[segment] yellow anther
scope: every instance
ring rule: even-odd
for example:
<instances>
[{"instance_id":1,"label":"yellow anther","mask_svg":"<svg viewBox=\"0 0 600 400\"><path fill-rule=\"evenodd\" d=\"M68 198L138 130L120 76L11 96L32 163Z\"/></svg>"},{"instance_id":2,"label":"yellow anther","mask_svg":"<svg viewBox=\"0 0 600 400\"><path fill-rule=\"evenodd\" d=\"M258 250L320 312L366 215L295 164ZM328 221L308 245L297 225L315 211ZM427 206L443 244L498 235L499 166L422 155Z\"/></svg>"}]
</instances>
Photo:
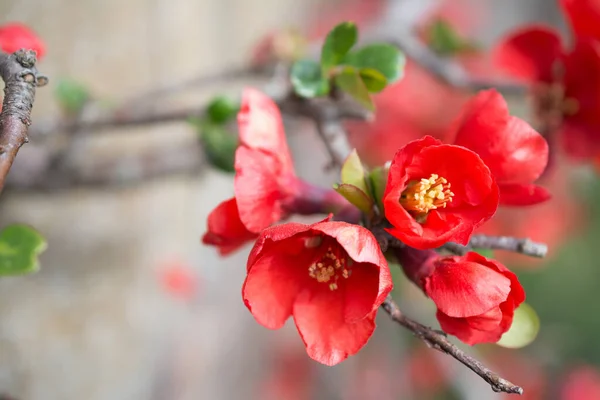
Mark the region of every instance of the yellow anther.
<instances>
[{"instance_id":1,"label":"yellow anther","mask_svg":"<svg viewBox=\"0 0 600 400\"><path fill-rule=\"evenodd\" d=\"M400 202L404 208L410 211L414 211L420 213L426 213L433 209L441 208L445 208L448 202L451 202L454 195L450 190L451 185L445 178L440 177L436 174L432 174L429 179L423 178L419 181L409 185L407 189L402 194Z\"/></svg>"}]
</instances>

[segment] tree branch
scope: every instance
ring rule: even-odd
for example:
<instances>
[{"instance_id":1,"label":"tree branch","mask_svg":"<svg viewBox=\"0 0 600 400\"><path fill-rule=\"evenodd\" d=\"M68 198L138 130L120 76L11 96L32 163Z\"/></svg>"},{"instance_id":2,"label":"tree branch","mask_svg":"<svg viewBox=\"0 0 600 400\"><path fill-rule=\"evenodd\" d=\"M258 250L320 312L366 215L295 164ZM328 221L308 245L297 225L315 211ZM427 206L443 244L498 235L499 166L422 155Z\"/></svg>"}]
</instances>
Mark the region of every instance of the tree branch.
<instances>
[{"instance_id":1,"label":"tree branch","mask_svg":"<svg viewBox=\"0 0 600 400\"><path fill-rule=\"evenodd\" d=\"M35 87L45 85L48 79L40 74L35 67L36 56L34 51L21 49L13 54L0 53L0 74L5 84L5 95L2 110L0 114L0 192L3 189L7 175L21 146L28 142L28 129L31 122L31 112L35 96Z\"/></svg>"},{"instance_id":2,"label":"tree branch","mask_svg":"<svg viewBox=\"0 0 600 400\"><path fill-rule=\"evenodd\" d=\"M488 383L495 392L502 392L523 395L523 389L509 381L502 378L497 374L486 367L479 361L468 355L450 342L444 334L425 326L405 316L389 295L381 307L390 315L391 319L412 332L430 347L448 355L449 355L473 371Z\"/></svg>"},{"instance_id":3,"label":"tree branch","mask_svg":"<svg viewBox=\"0 0 600 400\"><path fill-rule=\"evenodd\" d=\"M474 249L481 249L504 250L522 254L533 257L542 258L546 256L549 248L546 244L534 242L527 238L517 238L505 236L490 236L481 234L472 236L467 246L463 246L455 243L448 243L441 247L458 255L463 255Z\"/></svg>"}]
</instances>

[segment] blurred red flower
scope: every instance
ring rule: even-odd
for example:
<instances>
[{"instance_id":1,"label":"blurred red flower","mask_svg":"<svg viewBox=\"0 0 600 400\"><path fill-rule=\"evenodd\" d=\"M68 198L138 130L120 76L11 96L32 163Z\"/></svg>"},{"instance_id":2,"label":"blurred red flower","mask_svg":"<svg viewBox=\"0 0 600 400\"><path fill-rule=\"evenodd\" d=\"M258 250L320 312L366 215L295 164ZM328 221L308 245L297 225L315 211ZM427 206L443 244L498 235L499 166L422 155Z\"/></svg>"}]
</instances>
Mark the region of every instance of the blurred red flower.
<instances>
[{"instance_id":1,"label":"blurred red flower","mask_svg":"<svg viewBox=\"0 0 600 400\"><path fill-rule=\"evenodd\" d=\"M199 286L198 275L190 266L182 262L170 262L165 264L159 271L159 276L161 285L167 293L179 298L186 300L191 300L196 296Z\"/></svg>"},{"instance_id":2,"label":"blurred red flower","mask_svg":"<svg viewBox=\"0 0 600 400\"><path fill-rule=\"evenodd\" d=\"M498 45L494 52L495 63L511 74L529 84L535 113L546 134L559 134L565 151L572 157L586 159L597 155L600 151L600 43L588 35L598 31L600 20L592 10L599 8L589 1L565 0L561 4L572 25L575 35L572 48L566 48L562 42L559 33L552 28L540 25L531 25L522 28L504 38Z\"/></svg>"},{"instance_id":3,"label":"blurred red flower","mask_svg":"<svg viewBox=\"0 0 600 400\"><path fill-rule=\"evenodd\" d=\"M44 57L46 50L45 45L39 37L29 28L25 25L20 23L15 22L13 23L8 23L0 26L0 50L1 50L7 53L13 53L22 48L34 50L37 55L37 59L40 60Z\"/></svg>"},{"instance_id":4,"label":"blurred red flower","mask_svg":"<svg viewBox=\"0 0 600 400\"><path fill-rule=\"evenodd\" d=\"M397 152L390 166L387 184L383 200L386 217L393 227L387 231L410 246L419 249L436 248L449 241L467 244L474 229L493 216L498 206L498 187L493 178L489 169L477 154L463 147L445 144L427 135L425 138L411 142Z\"/></svg>"},{"instance_id":5,"label":"blurred red flower","mask_svg":"<svg viewBox=\"0 0 600 400\"><path fill-rule=\"evenodd\" d=\"M312 225L290 223L274 226L263 230L249 256L247 267L248 273L242 292L244 302L256 320L268 329L280 329L291 315L292 316L310 357L323 364L334 365L359 351L366 343L375 329L375 317L378 308L392 289L392 280L386 261L374 236L363 227L342 222L331 222L326 220Z\"/></svg>"},{"instance_id":6,"label":"blurred red flower","mask_svg":"<svg viewBox=\"0 0 600 400\"><path fill-rule=\"evenodd\" d=\"M560 393L560 400L595 400L600 399L600 374L596 369L591 366L582 365L572 370L565 378Z\"/></svg>"}]
</instances>

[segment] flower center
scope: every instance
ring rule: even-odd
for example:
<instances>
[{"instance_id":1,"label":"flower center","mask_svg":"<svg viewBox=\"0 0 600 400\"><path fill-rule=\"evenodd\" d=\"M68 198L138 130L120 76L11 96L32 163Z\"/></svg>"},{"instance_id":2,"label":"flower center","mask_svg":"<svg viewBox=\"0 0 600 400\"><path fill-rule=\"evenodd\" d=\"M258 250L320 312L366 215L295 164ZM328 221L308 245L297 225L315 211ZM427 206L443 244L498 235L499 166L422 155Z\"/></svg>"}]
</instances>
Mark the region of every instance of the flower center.
<instances>
[{"instance_id":1,"label":"flower center","mask_svg":"<svg viewBox=\"0 0 600 400\"><path fill-rule=\"evenodd\" d=\"M336 290L338 287L338 282L340 278L347 279L351 276L351 266L353 261L346 256L338 254L332 250L332 247L328 247L326 252L313 263L309 266L308 271L309 276L321 283L328 283L330 291Z\"/></svg>"},{"instance_id":2,"label":"flower center","mask_svg":"<svg viewBox=\"0 0 600 400\"><path fill-rule=\"evenodd\" d=\"M432 174L428 179L424 178L419 181L415 181L409 184L407 188L402 194L400 200L400 204L407 210L419 213L428 213L431 209L445 208L447 203L451 202L454 195L450 190L451 185L445 178L440 177L436 174Z\"/></svg>"},{"instance_id":3,"label":"flower center","mask_svg":"<svg viewBox=\"0 0 600 400\"><path fill-rule=\"evenodd\" d=\"M542 123L554 125L560 125L564 117L575 115L579 110L579 103L575 98L566 97L564 85L560 83L556 82L554 83L540 83L533 87L533 92L535 112L537 117Z\"/></svg>"}]
</instances>

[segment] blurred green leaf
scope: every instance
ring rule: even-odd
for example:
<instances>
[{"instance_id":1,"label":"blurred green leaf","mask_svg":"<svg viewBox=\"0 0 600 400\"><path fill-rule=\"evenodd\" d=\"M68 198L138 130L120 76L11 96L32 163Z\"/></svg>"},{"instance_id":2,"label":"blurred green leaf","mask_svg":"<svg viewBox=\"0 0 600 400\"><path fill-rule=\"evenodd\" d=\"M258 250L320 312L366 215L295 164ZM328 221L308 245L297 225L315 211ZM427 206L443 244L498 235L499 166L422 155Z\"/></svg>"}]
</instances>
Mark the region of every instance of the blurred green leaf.
<instances>
[{"instance_id":1,"label":"blurred green leaf","mask_svg":"<svg viewBox=\"0 0 600 400\"><path fill-rule=\"evenodd\" d=\"M431 24L428 31L428 44L431 49L437 53L443 55L454 55L466 51L476 50L477 46L473 43L461 37L450 23L442 19L438 19Z\"/></svg>"},{"instance_id":2,"label":"blurred green leaf","mask_svg":"<svg viewBox=\"0 0 600 400\"><path fill-rule=\"evenodd\" d=\"M526 303L522 303L515 311L514 315L513 322L510 328L497 343L500 346L508 348L520 348L528 345L533 342L539 332L540 326L539 318L534 309Z\"/></svg>"},{"instance_id":3,"label":"blurred green leaf","mask_svg":"<svg viewBox=\"0 0 600 400\"><path fill-rule=\"evenodd\" d=\"M392 45L388 44L371 44L357 50L346 55L342 64L354 66L359 69L369 68L378 71L387 79L387 84L392 83L398 80L402 77L405 64L406 61L404 55L399 49Z\"/></svg>"},{"instance_id":4,"label":"blurred green leaf","mask_svg":"<svg viewBox=\"0 0 600 400\"><path fill-rule=\"evenodd\" d=\"M341 170L341 180L342 184L349 184L354 186L358 188L366 194L368 194L367 186L365 180L365 171L359 156L355 148L346 159L343 164Z\"/></svg>"},{"instance_id":5,"label":"blurred green leaf","mask_svg":"<svg viewBox=\"0 0 600 400\"><path fill-rule=\"evenodd\" d=\"M371 198L364 192L359 188L353 185L349 184L342 184L340 185L334 185L334 189L347 200L361 211L369 216L373 214L373 202Z\"/></svg>"},{"instance_id":6,"label":"blurred green leaf","mask_svg":"<svg viewBox=\"0 0 600 400\"><path fill-rule=\"evenodd\" d=\"M474 248L473 251L487 258L489 258L493 259L494 257L494 251L491 249L486 249Z\"/></svg>"},{"instance_id":7,"label":"blurred green leaf","mask_svg":"<svg viewBox=\"0 0 600 400\"><path fill-rule=\"evenodd\" d=\"M355 68L351 67L344 67L335 77L335 81L336 85L349 94L367 109L373 111L375 108L368 90L364 82Z\"/></svg>"},{"instance_id":8,"label":"blurred green leaf","mask_svg":"<svg viewBox=\"0 0 600 400\"><path fill-rule=\"evenodd\" d=\"M358 38L358 31L356 25L351 22L343 22L332 29L327 36L322 48L321 57L321 67L325 75L331 67L338 65L354 45Z\"/></svg>"},{"instance_id":9,"label":"blurred green leaf","mask_svg":"<svg viewBox=\"0 0 600 400\"><path fill-rule=\"evenodd\" d=\"M364 68L359 70L359 74L368 90L371 93L377 93L381 91L385 88L387 84L387 80L385 76L377 70L370 68Z\"/></svg>"},{"instance_id":10,"label":"blurred green leaf","mask_svg":"<svg viewBox=\"0 0 600 400\"><path fill-rule=\"evenodd\" d=\"M323 76L319 64L310 60L300 60L293 64L291 71L291 81L295 91L299 96L311 98L321 96L328 94L330 89L328 80Z\"/></svg>"},{"instance_id":11,"label":"blurred green leaf","mask_svg":"<svg viewBox=\"0 0 600 400\"><path fill-rule=\"evenodd\" d=\"M219 96L215 98L208 104L206 114L210 122L217 124L222 124L233 119L237 114L239 110L239 104L226 97L222 96Z\"/></svg>"},{"instance_id":12,"label":"blurred green leaf","mask_svg":"<svg viewBox=\"0 0 600 400\"><path fill-rule=\"evenodd\" d=\"M235 162L235 153L238 146L238 139L237 135L230 131L225 125L219 124L215 124L199 119L190 119L189 121L198 131L204 153L207 159L212 166L222 171L230 173L235 172L234 164Z\"/></svg>"},{"instance_id":13,"label":"blurred green leaf","mask_svg":"<svg viewBox=\"0 0 600 400\"><path fill-rule=\"evenodd\" d=\"M66 112L72 114L76 114L81 111L87 101L89 100L90 96L89 90L81 83L71 79L63 78L58 83L55 89L55 96L61 107Z\"/></svg>"},{"instance_id":14,"label":"blurred green leaf","mask_svg":"<svg viewBox=\"0 0 600 400\"><path fill-rule=\"evenodd\" d=\"M37 271L39 267L37 256L46 249L47 244L44 238L35 230L27 225L16 224L5 227L0 233L0 275L19 275Z\"/></svg>"}]
</instances>

